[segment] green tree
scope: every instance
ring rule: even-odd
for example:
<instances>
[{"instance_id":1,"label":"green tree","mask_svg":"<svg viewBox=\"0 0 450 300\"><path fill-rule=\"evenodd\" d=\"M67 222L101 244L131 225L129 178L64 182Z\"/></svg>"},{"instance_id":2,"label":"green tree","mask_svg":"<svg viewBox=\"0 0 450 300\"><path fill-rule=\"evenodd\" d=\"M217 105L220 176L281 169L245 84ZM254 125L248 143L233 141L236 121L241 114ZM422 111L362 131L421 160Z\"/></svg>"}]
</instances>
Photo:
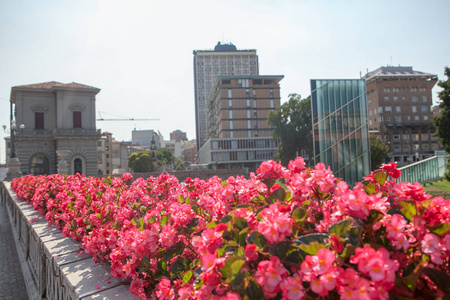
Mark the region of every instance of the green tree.
<instances>
[{"instance_id":1,"label":"green tree","mask_svg":"<svg viewBox=\"0 0 450 300\"><path fill-rule=\"evenodd\" d=\"M389 147L377 136L371 133L370 138L370 148L371 160L372 170L376 170L380 167L382 163L386 162L390 158Z\"/></svg>"},{"instance_id":2,"label":"green tree","mask_svg":"<svg viewBox=\"0 0 450 300\"><path fill-rule=\"evenodd\" d=\"M179 156L174 158L173 169L176 170L185 170L185 165L184 156Z\"/></svg>"},{"instance_id":3,"label":"green tree","mask_svg":"<svg viewBox=\"0 0 450 300\"><path fill-rule=\"evenodd\" d=\"M159 166L165 165L172 164L174 159L174 155L172 151L170 149L166 148L158 148L156 152L157 162Z\"/></svg>"},{"instance_id":4,"label":"green tree","mask_svg":"<svg viewBox=\"0 0 450 300\"><path fill-rule=\"evenodd\" d=\"M136 153L132 153L128 158L128 166L132 169L134 173L147 172L151 172L155 170L155 167L152 160L150 155L150 151L147 150Z\"/></svg>"},{"instance_id":5,"label":"green tree","mask_svg":"<svg viewBox=\"0 0 450 300\"><path fill-rule=\"evenodd\" d=\"M438 82L438 86L442 88L438 95L441 101L443 101L439 104L440 114L436 117L432 119L436 128L435 136L439 137L443 145L446 152L450 153L450 67L445 67L444 73L447 77L447 80L443 80ZM450 160L448 165L447 163L447 171L445 177L450 181Z\"/></svg>"},{"instance_id":6,"label":"green tree","mask_svg":"<svg viewBox=\"0 0 450 300\"><path fill-rule=\"evenodd\" d=\"M280 140L277 153L275 157L276 160L280 160L283 165L287 166L290 160L295 159L295 157L302 155L302 151L306 153L310 160L312 159L313 151L312 132L311 105L311 98L301 99L301 95L297 94L289 94L289 100L280 106L274 111L269 113L268 118L268 123L274 127L273 136Z\"/></svg>"}]
</instances>

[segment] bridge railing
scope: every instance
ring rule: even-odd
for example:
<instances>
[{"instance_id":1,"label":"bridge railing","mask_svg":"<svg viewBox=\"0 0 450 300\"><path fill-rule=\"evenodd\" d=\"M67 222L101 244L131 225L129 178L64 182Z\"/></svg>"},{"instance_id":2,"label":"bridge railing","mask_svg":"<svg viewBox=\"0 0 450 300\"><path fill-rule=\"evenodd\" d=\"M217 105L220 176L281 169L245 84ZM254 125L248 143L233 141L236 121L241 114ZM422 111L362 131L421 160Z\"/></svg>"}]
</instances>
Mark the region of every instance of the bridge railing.
<instances>
[{"instance_id":1,"label":"bridge railing","mask_svg":"<svg viewBox=\"0 0 450 300\"><path fill-rule=\"evenodd\" d=\"M437 155L406 166L399 168L403 174L397 180L403 182L410 182L412 183L417 182L422 183L443 178L446 171L446 167L448 159L447 155Z\"/></svg>"}]
</instances>

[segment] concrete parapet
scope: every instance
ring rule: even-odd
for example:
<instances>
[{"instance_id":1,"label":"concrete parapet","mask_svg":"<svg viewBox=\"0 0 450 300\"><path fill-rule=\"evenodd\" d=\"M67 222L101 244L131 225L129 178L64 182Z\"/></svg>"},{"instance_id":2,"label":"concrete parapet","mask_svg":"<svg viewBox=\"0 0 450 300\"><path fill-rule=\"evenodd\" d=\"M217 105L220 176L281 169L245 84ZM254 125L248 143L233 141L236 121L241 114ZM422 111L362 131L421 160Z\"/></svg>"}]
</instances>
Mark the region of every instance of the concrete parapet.
<instances>
[{"instance_id":1,"label":"concrete parapet","mask_svg":"<svg viewBox=\"0 0 450 300\"><path fill-rule=\"evenodd\" d=\"M69 300L76 299L134 299L129 290L129 282L110 278L110 266L103 264L95 264L88 254L78 255L79 244L68 237L64 237L60 231L47 225L45 218L34 211L33 207L18 199L10 187L10 182L0 181L0 202L6 204L19 258L27 289L29 299Z\"/></svg>"}]
</instances>

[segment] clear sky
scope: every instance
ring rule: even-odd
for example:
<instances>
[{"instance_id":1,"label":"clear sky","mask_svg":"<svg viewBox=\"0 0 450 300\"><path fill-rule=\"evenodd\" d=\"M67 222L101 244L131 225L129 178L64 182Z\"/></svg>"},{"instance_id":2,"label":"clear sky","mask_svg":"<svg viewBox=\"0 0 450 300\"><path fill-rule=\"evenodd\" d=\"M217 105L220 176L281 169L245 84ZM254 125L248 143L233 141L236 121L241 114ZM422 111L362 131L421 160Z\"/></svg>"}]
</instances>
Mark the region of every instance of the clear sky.
<instances>
[{"instance_id":1,"label":"clear sky","mask_svg":"<svg viewBox=\"0 0 450 300\"><path fill-rule=\"evenodd\" d=\"M450 0L413 1L399 0L370 1L300 0L273 1L267 0L180 1L48 0L43 1L3 0L0 7L0 125L9 124L9 99L12 86L50 81L82 83L100 88L96 103L97 111L101 111L104 118L156 118L160 121L132 122L97 122L97 128L111 132L117 140L130 140L132 128L159 130L167 140L170 132L179 129L186 132L189 139L195 138L194 92L193 73L193 49L211 49L219 42L232 42L239 49L257 49L261 75L284 75L281 85L282 102L286 101L289 93L298 93L305 97L310 94L310 79L357 78L381 66L391 65L413 66L415 70L436 74L443 80L444 66L450 66L449 12ZM0 162L5 160L4 137L8 135L1 130ZM435 100L438 87L432 92Z\"/></svg>"}]
</instances>

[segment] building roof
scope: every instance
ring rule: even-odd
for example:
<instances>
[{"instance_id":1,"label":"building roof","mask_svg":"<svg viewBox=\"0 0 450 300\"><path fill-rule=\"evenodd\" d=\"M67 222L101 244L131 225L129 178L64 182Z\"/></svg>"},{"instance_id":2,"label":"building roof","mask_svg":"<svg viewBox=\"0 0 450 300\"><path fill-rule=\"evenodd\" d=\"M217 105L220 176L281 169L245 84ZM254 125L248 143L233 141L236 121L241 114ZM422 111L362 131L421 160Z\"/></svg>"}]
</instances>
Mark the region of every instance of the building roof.
<instances>
[{"instance_id":1,"label":"building roof","mask_svg":"<svg viewBox=\"0 0 450 300\"><path fill-rule=\"evenodd\" d=\"M399 67L391 66L381 67L371 72L367 73L363 78L367 81L374 79L391 78L407 77L424 78L437 78L437 75L432 74L413 70L413 67L397 66Z\"/></svg>"},{"instance_id":2,"label":"building roof","mask_svg":"<svg viewBox=\"0 0 450 300\"><path fill-rule=\"evenodd\" d=\"M17 89L52 89L56 87L61 88L66 88L87 89L99 89L94 87L74 82L66 84L54 81L51 81L47 82L32 84L15 86L12 88Z\"/></svg>"},{"instance_id":3,"label":"building roof","mask_svg":"<svg viewBox=\"0 0 450 300\"><path fill-rule=\"evenodd\" d=\"M256 52L256 49L252 49L238 50L235 45L231 43L229 44L221 44L221 42L219 41L213 50L194 50L193 52L194 56L197 52Z\"/></svg>"},{"instance_id":4,"label":"building roof","mask_svg":"<svg viewBox=\"0 0 450 300\"><path fill-rule=\"evenodd\" d=\"M101 90L95 87L82 84L74 82L65 84L60 82L52 81L47 82L39 83L32 84L22 85L12 87L11 94L11 100L15 99L16 93L17 91L21 90L21 91L25 90L25 91L29 90L36 91L44 91L46 92L58 90L69 90L86 91L98 93Z\"/></svg>"}]
</instances>

